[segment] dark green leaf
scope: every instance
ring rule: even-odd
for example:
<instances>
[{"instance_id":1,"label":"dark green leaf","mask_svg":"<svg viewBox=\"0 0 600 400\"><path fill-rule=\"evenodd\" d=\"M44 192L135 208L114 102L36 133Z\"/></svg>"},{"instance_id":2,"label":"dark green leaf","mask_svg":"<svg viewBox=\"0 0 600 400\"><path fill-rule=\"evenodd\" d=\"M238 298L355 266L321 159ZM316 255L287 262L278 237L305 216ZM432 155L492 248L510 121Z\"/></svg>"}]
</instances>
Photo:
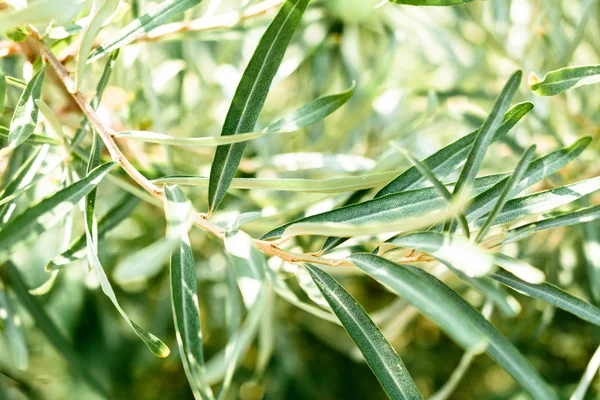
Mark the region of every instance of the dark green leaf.
<instances>
[{"instance_id":1,"label":"dark green leaf","mask_svg":"<svg viewBox=\"0 0 600 400\"><path fill-rule=\"evenodd\" d=\"M385 338L360 305L339 283L326 273L314 266L307 264L306 268L346 330L360 350L390 399L405 399L410 400L422 398L415 384L403 363L395 351Z\"/></svg>"},{"instance_id":2,"label":"dark green leaf","mask_svg":"<svg viewBox=\"0 0 600 400\"><path fill-rule=\"evenodd\" d=\"M253 131L260 112L264 104L273 79L280 65L286 50L310 0L287 0L282 6L279 12L262 37L240 81L225 120L221 136L235 135ZM211 168L208 199L209 213L213 211L221 201L227 191L239 164L245 147L245 143L218 146Z\"/></svg>"},{"instance_id":3,"label":"dark green leaf","mask_svg":"<svg viewBox=\"0 0 600 400\"><path fill-rule=\"evenodd\" d=\"M585 79L600 75L600 65L588 65L590 66L568 67L549 72L544 77L541 81L532 73L529 78L529 86L533 93L542 96L552 96L558 94L571 88L579 86L583 84L588 84ZM596 83L599 79L594 79L592 83Z\"/></svg>"}]
</instances>

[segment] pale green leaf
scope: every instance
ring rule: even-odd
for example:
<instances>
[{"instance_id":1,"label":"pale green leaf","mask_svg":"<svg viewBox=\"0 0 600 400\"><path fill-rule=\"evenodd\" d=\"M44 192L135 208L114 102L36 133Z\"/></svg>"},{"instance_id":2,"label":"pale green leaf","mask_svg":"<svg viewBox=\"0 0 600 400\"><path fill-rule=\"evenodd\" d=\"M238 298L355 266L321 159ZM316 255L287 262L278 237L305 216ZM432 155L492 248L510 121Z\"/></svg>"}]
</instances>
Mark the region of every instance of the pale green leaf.
<instances>
[{"instance_id":1,"label":"pale green leaf","mask_svg":"<svg viewBox=\"0 0 600 400\"><path fill-rule=\"evenodd\" d=\"M119 31L114 39L108 43L103 44L93 51L90 55L87 61L89 63L132 42L137 38L166 23L185 12L187 10L199 4L203 0L164 0L151 12L146 13L140 16Z\"/></svg>"},{"instance_id":2,"label":"pale green leaf","mask_svg":"<svg viewBox=\"0 0 600 400\"><path fill-rule=\"evenodd\" d=\"M202 399L209 399L213 398L212 392L209 386L204 383L204 357L196 280L196 266L187 232L181 232L178 245L171 253L170 272L171 294L171 301L174 323L177 334L180 356L189 382L195 397ZM177 225L185 224L189 214L190 204L182 190L176 186L165 186L165 210L167 222L174 225L172 229L179 229Z\"/></svg>"},{"instance_id":3,"label":"pale green leaf","mask_svg":"<svg viewBox=\"0 0 600 400\"><path fill-rule=\"evenodd\" d=\"M240 81L224 123L221 136L229 136L253 131L260 112L264 104L272 82L294 33L299 25L302 16L308 5L309 0L287 0L282 6L275 18L269 26L260 41ZM235 174L245 147L245 143L237 143L232 145L218 146L211 168L208 201L210 214L223 199Z\"/></svg>"},{"instance_id":4,"label":"pale green leaf","mask_svg":"<svg viewBox=\"0 0 600 400\"><path fill-rule=\"evenodd\" d=\"M17 104L10 124L9 141L9 146L14 148L26 141L33 132L37 124L38 118L38 107L35 101L40 98L45 69L43 66L36 73L27 84Z\"/></svg>"},{"instance_id":5,"label":"pale green leaf","mask_svg":"<svg viewBox=\"0 0 600 400\"><path fill-rule=\"evenodd\" d=\"M34 25L41 24L48 24L54 21L58 25L65 23L76 17L87 4L88 0L37 0L36 2L30 1L29 6L0 14L0 32L4 32L12 30L22 25L30 24Z\"/></svg>"},{"instance_id":6,"label":"pale green leaf","mask_svg":"<svg viewBox=\"0 0 600 400\"><path fill-rule=\"evenodd\" d=\"M29 354L22 324L22 320L20 316L16 311L11 303L7 290L0 281L0 325L2 328L1 332L6 336L13 362L16 368L23 370L27 369L29 362Z\"/></svg>"},{"instance_id":7,"label":"pale green leaf","mask_svg":"<svg viewBox=\"0 0 600 400\"><path fill-rule=\"evenodd\" d=\"M76 62L74 88L68 88L74 92L78 91L81 85L85 73L87 57L91 50L95 40L103 25L114 13L119 2L119 0L94 0L90 14L88 23L82 35L76 58Z\"/></svg>"},{"instance_id":8,"label":"pale green leaf","mask_svg":"<svg viewBox=\"0 0 600 400\"><path fill-rule=\"evenodd\" d=\"M417 6L452 6L464 4L472 2L474 0L389 0L390 2L398 4L410 5Z\"/></svg>"},{"instance_id":9,"label":"pale green leaf","mask_svg":"<svg viewBox=\"0 0 600 400\"><path fill-rule=\"evenodd\" d=\"M531 73L529 77L529 86L533 93L540 96L552 96L572 88L587 84L596 83L600 80L600 65L588 65L590 66L568 67L549 72L540 80L535 74Z\"/></svg>"},{"instance_id":10,"label":"pale green leaf","mask_svg":"<svg viewBox=\"0 0 600 400\"><path fill-rule=\"evenodd\" d=\"M414 382L400 358L362 307L342 286L329 275L318 268L307 263L306 267L317 285L346 330L361 351L370 367L386 392L391 399L405 399L410 400L422 398Z\"/></svg>"},{"instance_id":11,"label":"pale green leaf","mask_svg":"<svg viewBox=\"0 0 600 400\"><path fill-rule=\"evenodd\" d=\"M5 104L6 96L7 85L6 81L6 77L3 65L0 62L0 115L4 113Z\"/></svg>"},{"instance_id":12,"label":"pale green leaf","mask_svg":"<svg viewBox=\"0 0 600 400\"><path fill-rule=\"evenodd\" d=\"M106 163L91 171L86 177L64 189L53 194L23 212L0 230L0 262L6 261L13 252L24 248L39 235L53 227L57 222L61 221L64 217L83 197L89 193L116 164L112 163Z\"/></svg>"},{"instance_id":13,"label":"pale green leaf","mask_svg":"<svg viewBox=\"0 0 600 400\"><path fill-rule=\"evenodd\" d=\"M55 139L48 137L43 135L31 134L28 138L23 144L28 145L38 145L49 144L55 146L61 143ZM4 139L8 141L9 129L0 125L0 138Z\"/></svg>"}]
</instances>

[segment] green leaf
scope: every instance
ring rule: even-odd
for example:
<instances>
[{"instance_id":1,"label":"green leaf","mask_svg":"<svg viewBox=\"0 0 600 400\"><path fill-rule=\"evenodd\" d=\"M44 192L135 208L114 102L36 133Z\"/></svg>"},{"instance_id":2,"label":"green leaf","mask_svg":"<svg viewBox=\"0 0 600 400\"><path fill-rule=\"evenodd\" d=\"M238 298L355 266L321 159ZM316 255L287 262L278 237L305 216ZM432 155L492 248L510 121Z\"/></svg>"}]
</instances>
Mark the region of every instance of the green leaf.
<instances>
[{"instance_id":1,"label":"green leaf","mask_svg":"<svg viewBox=\"0 0 600 400\"><path fill-rule=\"evenodd\" d=\"M88 368L89 364L80 359L77 353L68 342L59 329L49 316L45 310L40 304L37 299L30 295L27 287L22 278L20 273L12 263L9 261L2 266L6 271L7 283L14 292L18 299L20 304L31 316L37 327L46 337L51 344L67 361L70 367L70 371L73 371L81 376L88 385L106 399L111 397L100 382Z\"/></svg>"},{"instance_id":2,"label":"green leaf","mask_svg":"<svg viewBox=\"0 0 600 400\"><path fill-rule=\"evenodd\" d=\"M461 236L453 236L436 232L416 232L391 239L385 243L390 243L400 246L426 252L445 264L449 264L471 277L475 277L484 276L491 272L494 268L493 256L474 243Z\"/></svg>"},{"instance_id":3,"label":"green leaf","mask_svg":"<svg viewBox=\"0 0 600 400\"><path fill-rule=\"evenodd\" d=\"M140 327L129 318L118 302L117 298L105 272L98 258L96 251L95 244L92 239L92 235L86 225L87 254L89 264L96 274L101 288L103 292L111 301L119 313L136 334L146 345L151 352L158 357L163 358L167 357L170 353L170 349L158 338L151 333Z\"/></svg>"},{"instance_id":4,"label":"green leaf","mask_svg":"<svg viewBox=\"0 0 600 400\"><path fill-rule=\"evenodd\" d=\"M583 137L571 145L548 154L533 161L529 166L518 185L510 192L509 197L513 197L529 186L554 173L580 155L591 142L591 138L587 137ZM479 218L492 210L494 205L504 189L509 177L498 183L476 197L465 212L467 218L470 222Z\"/></svg>"},{"instance_id":5,"label":"green leaf","mask_svg":"<svg viewBox=\"0 0 600 400\"><path fill-rule=\"evenodd\" d=\"M215 137L211 136L205 137L181 138L160 133L145 131L127 130L116 134L117 137L131 140L152 143L178 146L183 147L213 147L241 143L252 140L270 134L284 134L292 132L286 132L281 131L275 132L253 132L245 133L233 136L223 136Z\"/></svg>"},{"instance_id":6,"label":"green leaf","mask_svg":"<svg viewBox=\"0 0 600 400\"><path fill-rule=\"evenodd\" d=\"M557 400L558 398L554 392L527 360L514 346L511 342L504 337L496 328L459 296L442 282L426 272L418 268L408 265L401 265L397 268L406 268L429 285L430 290L437 290L446 294L446 305L451 303L455 306L460 308L460 313L471 320L476 326L479 331L484 334L488 341L488 345L485 351L528 392L534 399Z\"/></svg>"},{"instance_id":7,"label":"green leaf","mask_svg":"<svg viewBox=\"0 0 600 400\"><path fill-rule=\"evenodd\" d=\"M530 223L508 230L505 234L505 238L502 243L510 243L521 239L533 233L548 229L552 229L560 227L565 227L588 222L600 219L600 205L598 205L571 212L568 212L562 215Z\"/></svg>"},{"instance_id":8,"label":"green leaf","mask_svg":"<svg viewBox=\"0 0 600 400\"><path fill-rule=\"evenodd\" d=\"M367 362L387 394L392 399L418 399L422 398L414 382L400 358L362 307L340 284L329 275L315 266L307 264L306 268L350 336L364 356Z\"/></svg>"},{"instance_id":9,"label":"green leaf","mask_svg":"<svg viewBox=\"0 0 600 400\"><path fill-rule=\"evenodd\" d=\"M113 70L116 64L116 59L119 54L119 49L111 53L96 87L96 93L90 104L93 109L96 110L100 103L102 96L107 85ZM71 145L73 148L77 148L88 132L89 126L89 122L85 116L84 116L73 138Z\"/></svg>"},{"instance_id":10,"label":"green leaf","mask_svg":"<svg viewBox=\"0 0 600 400\"><path fill-rule=\"evenodd\" d=\"M64 189L56 192L25 211L7 224L0 232L0 263L6 261L13 252L24 248L39 235L53 227L59 221L76 205L78 201L91 191L116 164L112 163L106 163L91 171L86 177Z\"/></svg>"},{"instance_id":11,"label":"green leaf","mask_svg":"<svg viewBox=\"0 0 600 400\"><path fill-rule=\"evenodd\" d=\"M492 142L495 134L502 121L502 117L508 109L509 104L519 87L522 76L522 71L516 71L509 79L495 103L492 111L480 129L469 153L469 154L454 188L454 193L458 193L466 187L471 185L477 174L482 163L489 146Z\"/></svg>"},{"instance_id":12,"label":"green leaf","mask_svg":"<svg viewBox=\"0 0 600 400\"><path fill-rule=\"evenodd\" d=\"M409 270L402 268L390 261L376 255L364 253L351 254L348 258L354 265L377 281L388 287L395 293L405 299L414 306L446 332L453 340L467 350L481 352L487 345L486 339L470 320L466 317L457 306L447 301L444 293L435 290L418 277L412 274Z\"/></svg>"},{"instance_id":13,"label":"green leaf","mask_svg":"<svg viewBox=\"0 0 600 400\"><path fill-rule=\"evenodd\" d=\"M282 6L275 18L269 26L260 41L240 81L225 120L221 136L229 136L253 131L260 112L264 104L273 79L281 63L285 52L308 5L309 0L287 0ZM218 206L227 191L239 164L245 146L244 142L235 144L217 147L216 153L211 168L208 201L210 214Z\"/></svg>"},{"instance_id":14,"label":"green leaf","mask_svg":"<svg viewBox=\"0 0 600 400\"><path fill-rule=\"evenodd\" d=\"M120 30L114 39L108 43L103 44L93 51L90 55L87 61L89 63L132 42L137 38L166 23L178 16L182 14L187 10L199 4L203 0L164 0L151 12L142 15Z\"/></svg>"},{"instance_id":15,"label":"green leaf","mask_svg":"<svg viewBox=\"0 0 600 400\"><path fill-rule=\"evenodd\" d=\"M99 221L97 227L98 230L97 235L99 240L103 239L106 235L122 222L123 222L139 203L139 199L131 195L125 195L122 200L116 203L115 206L111 207ZM72 242L69 248L46 265L45 270L49 272L58 270L73 262L81 259L86 256L86 237L84 232L79 238Z\"/></svg>"},{"instance_id":16,"label":"green leaf","mask_svg":"<svg viewBox=\"0 0 600 400\"><path fill-rule=\"evenodd\" d=\"M534 154L536 146L532 145L523 155L520 160L511 177L507 181L501 193L492 210L488 215L476 238L476 242L480 242L485 236L494 222L499 213L500 213L514 191L520 183L522 178L524 175Z\"/></svg>"},{"instance_id":17,"label":"green leaf","mask_svg":"<svg viewBox=\"0 0 600 400\"><path fill-rule=\"evenodd\" d=\"M213 398L212 392L209 386L204 383L204 358L196 279L196 266L187 232L181 232L178 245L171 253L170 273L171 293L171 302L175 329L177 334L180 356L189 382L195 397L202 399L209 399ZM165 186L165 210L167 222L173 225L172 229L178 229L176 225L185 224L189 213L190 204L182 190L177 186Z\"/></svg>"},{"instance_id":18,"label":"green leaf","mask_svg":"<svg viewBox=\"0 0 600 400\"><path fill-rule=\"evenodd\" d=\"M584 85L598 82L600 71L600 65L588 65L590 66L568 67L549 72L541 80L532 72L529 77L529 85L532 92L537 95L542 96L552 96L572 88Z\"/></svg>"},{"instance_id":19,"label":"green leaf","mask_svg":"<svg viewBox=\"0 0 600 400\"><path fill-rule=\"evenodd\" d=\"M16 201L21 190L29 185L34 179L48 153L48 146L43 146L32 153L30 157L26 160L23 163L13 176L11 181L5 184L4 190L0 194L0 198L4 204L0 209L0 225L6 224L16 209ZM8 199L7 204L3 202Z\"/></svg>"},{"instance_id":20,"label":"green leaf","mask_svg":"<svg viewBox=\"0 0 600 400\"><path fill-rule=\"evenodd\" d=\"M280 237L288 227L301 223L342 223L361 224L393 221L400 216L405 218L412 217L443 208L448 204L439 194L435 188L427 188L387 195L371 200L303 218L287 223L265 234L262 239L268 239ZM475 179L474 194L480 193L506 177L505 173Z\"/></svg>"},{"instance_id":21,"label":"green leaf","mask_svg":"<svg viewBox=\"0 0 600 400\"><path fill-rule=\"evenodd\" d=\"M334 112L346 103L352 97L355 87L355 83L350 88L338 93L321 97L306 104L291 114L268 126L266 130L270 132L285 131L294 131L318 122Z\"/></svg>"},{"instance_id":22,"label":"green leaf","mask_svg":"<svg viewBox=\"0 0 600 400\"><path fill-rule=\"evenodd\" d=\"M26 340L22 328L22 319L15 311L12 305L6 289L0 280L0 326L2 326L2 331L6 337L15 367L21 370L25 370L28 368L29 356Z\"/></svg>"},{"instance_id":23,"label":"green leaf","mask_svg":"<svg viewBox=\"0 0 600 400\"><path fill-rule=\"evenodd\" d=\"M569 203L600 189L600 177L593 178L568 185L516 198L508 202L494 223L496 225L514 221L532 215L545 212ZM483 224L483 220L478 220L471 223L472 229L475 229Z\"/></svg>"},{"instance_id":24,"label":"green leaf","mask_svg":"<svg viewBox=\"0 0 600 400\"><path fill-rule=\"evenodd\" d=\"M6 92L7 88L6 77L4 69L2 63L0 63L0 115L4 113L5 106Z\"/></svg>"},{"instance_id":25,"label":"green leaf","mask_svg":"<svg viewBox=\"0 0 600 400\"><path fill-rule=\"evenodd\" d=\"M26 141L32 134L37 124L39 108L35 101L40 98L43 80L44 79L45 67L41 67L27 84L17 104L10 124L9 141L9 146L13 148L18 146Z\"/></svg>"},{"instance_id":26,"label":"green leaf","mask_svg":"<svg viewBox=\"0 0 600 400\"><path fill-rule=\"evenodd\" d=\"M393 3L406 5L421 6L453 6L457 5L466 4L471 2L474 0L389 0Z\"/></svg>"},{"instance_id":27,"label":"green leaf","mask_svg":"<svg viewBox=\"0 0 600 400\"><path fill-rule=\"evenodd\" d=\"M339 193L376 187L381 184L387 182L397 174L391 172L378 173L326 179L279 179L257 178L234 178L231 183L230 187L236 189L261 190L272 190L287 191L309 193ZM169 176L152 181L157 184L176 184L184 186L208 187L208 178L204 177L190 176Z\"/></svg>"},{"instance_id":28,"label":"green leaf","mask_svg":"<svg viewBox=\"0 0 600 400\"><path fill-rule=\"evenodd\" d=\"M397 149L402 152L417 169L433 186L444 199L450 203L454 197L452 195L443 183L439 181L435 175L425 164L421 162L409 153L401 149ZM463 212L461 211L458 216L459 222L464 233L467 238L469 238L470 234L467 220Z\"/></svg>"},{"instance_id":29,"label":"green leaf","mask_svg":"<svg viewBox=\"0 0 600 400\"><path fill-rule=\"evenodd\" d=\"M86 6L87 0L39 0L32 2L26 7L0 14L0 32L4 32L12 30L22 25L30 24L34 25L43 24L48 24L52 22L56 25L61 25L68 22L75 17Z\"/></svg>"},{"instance_id":30,"label":"green leaf","mask_svg":"<svg viewBox=\"0 0 600 400\"><path fill-rule=\"evenodd\" d=\"M584 320L596 325L600 325L600 309L597 307L567 293L555 286L547 283L533 284L523 280L506 271L499 270L491 275L492 278L506 286L530 297L538 299L544 302L573 314Z\"/></svg>"},{"instance_id":31,"label":"green leaf","mask_svg":"<svg viewBox=\"0 0 600 400\"><path fill-rule=\"evenodd\" d=\"M31 134L26 140L23 144L28 145L38 145L49 144L55 146L60 144L60 142L52 138L43 135ZM0 138L5 139L3 140L8 140L9 133L9 129L0 125Z\"/></svg>"},{"instance_id":32,"label":"green leaf","mask_svg":"<svg viewBox=\"0 0 600 400\"><path fill-rule=\"evenodd\" d=\"M68 88L74 92L78 91L81 85L85 73L87 57L91 50L95 40L103 25L113 14L120 0L94 0L91 11L88 17L89 19L88 23L83 33L78 50L76 58L76 63L74 88Z\"/></svg>"},{"instance_id":33,"label":"green leaf","mask_svg":"<svg viewBox=\"0 0 600 400\"><path fill-rule=\"evenodd\" d=\"M421 161L426 166L440 179L447 176L464 163L475 140L480 130L479 129L469 134L464 136ZM409 168L392 181L378 192L374 197L379 197L388 194L422 188L427 181L418 171L415 166ZM529 102L525 102L516 105L505 114L503 121L496 131L493 140L496 141L503 137L518 123L523 116L533 109L533 104Z\"/></svg>"}]
</instances>

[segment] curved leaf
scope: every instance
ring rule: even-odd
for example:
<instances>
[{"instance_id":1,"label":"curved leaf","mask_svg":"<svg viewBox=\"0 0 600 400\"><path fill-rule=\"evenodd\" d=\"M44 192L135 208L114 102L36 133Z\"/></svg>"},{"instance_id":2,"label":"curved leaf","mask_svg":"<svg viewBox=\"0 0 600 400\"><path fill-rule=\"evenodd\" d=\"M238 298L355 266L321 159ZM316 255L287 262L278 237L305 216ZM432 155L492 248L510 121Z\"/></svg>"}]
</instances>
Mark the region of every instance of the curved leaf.
<instances>
[{"instance_id":1,"label":"curved leaf","mask_svg":"<svg viewBox=\"0 0 600 400\"><path fill-rule=\"evenodd\" d=\"M569 294L557 287L547 283L535 284L529 283L505 271L500 270L490 275L490 277L506 286L519 292L527 296L538 299L577 316L582 319L596 325L600 325L600 309L595 306Z\"/></svg>"},{"instance_id":2,"label":"curved leaf","mask_svg":"<svg viewBox=\"0 0 600 400\"><path fill-rule=\"evenodd\" d=\"M456 342L468 350L481 352L487 344L486 339L470 320L462 314L460 309L450 302L447 302L444 293L435 290L409 271L390 261L376 255L365 253L352 254L348 259L354 265L377 281L387 286L418 309L441 328Z\"/></svg>"},{"instance_id":3,"label":"curved leaf","mask_svg":"<svg viewBox=\"0 0 600 400\"><path fill-rule=\"evenodd\" d=\"M7 224L0 232L0 263L7 260L12 253L23 248L42 233L48 230L63 218L83 197L89 193L116 164L111 162L102 165L93 170L83 179L51 195L25 211Z\"/></svg>"},{"instance_id":4,"label":"curved leaf","mask_svg":"<svg viewBox=\"0 0 600 400\"><path fill-rule=\"evenodd\" d=\"M532 72L529 77L529 85L532 92L537 95L542 96L552 96L572 88L586 84L594 83L598 82L600 71L600 65L588 65L590 66L568 67L549 72L541 80ZM597 77L589 82L591 78Z\"/></svg>"},{"instance_id":5,"label":"curved leaf","mask_svg":"<svg viewBox=\"0 0 600 400\"><path fill-rule=\"evenodd\" d=\"M306 268L346 330L361 351L370 367L386 392L391 399L405 399L410 400L422 398L413 380L398 355L360 305L338 282L325 272L307 263Z\"/></svg>"},{"instance_id":6,"label":"curved leaf","mask_svg":"<svg viewBox=\"0 0 600 400\"><path fill-rule=\"evenodd\" d=\"M283 5L273 21L269 26L260 41L240 81L225 120L221 136L237 135L241 133L252 132L265 101L273 79L280 65L286 50L310 0L287 0ZM209 213L215 209L223 198L239 165L245 145L244 143L218 146L211 168L208 199Z\"/></svg>"},{"instance_id":7,"label":"curved leaf","mask_svg":"<svg viewBox=\"0 0 600 400\"><path fill-rule=\"evenodd\" d=\"M43 80L44 79L45 67L42 66L31 79L27 84L17 104L10 123L9 142L9 146L14 148L25 142L33 132L37 124L39 108L35 101L40 98Z\"/></svg>"},{"instance_id":8,"label":"curved leaf","mask_svg":"<svg viewBox=\"0 0 600 400\"><path fill-rule=\"evenodd\" d=\"M151 12L142 15L120 30L115 39L98 47L89 57L87 61L89 63L132 42L137 38L166 23L187 10L199 4L203 0L164 0Z\"/></svg>"}]
</instances>

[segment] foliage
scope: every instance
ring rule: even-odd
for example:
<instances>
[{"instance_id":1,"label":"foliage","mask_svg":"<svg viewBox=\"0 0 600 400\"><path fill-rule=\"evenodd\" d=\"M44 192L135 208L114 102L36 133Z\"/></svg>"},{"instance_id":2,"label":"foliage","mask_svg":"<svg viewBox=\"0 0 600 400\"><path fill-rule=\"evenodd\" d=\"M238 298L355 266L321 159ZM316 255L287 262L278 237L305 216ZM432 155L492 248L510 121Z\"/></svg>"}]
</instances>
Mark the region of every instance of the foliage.
<instances>
[{"instance_id":1,"label":"foliage","mask_svg":"<svg viewBox=\"0 0 600 400\"><path fill-rule=\"evenodd\" d=\"M600 173L596 165L600 119L598 94L600 1L582 0L561 4L536 0L394 0L380 3L374 0L161 0L40 0L0 2L0 203L0 398L86 398L199 399L321 398L464 399L487 398L584 399L599 393L600 259Z\"/></svg>"}]
</instances>

